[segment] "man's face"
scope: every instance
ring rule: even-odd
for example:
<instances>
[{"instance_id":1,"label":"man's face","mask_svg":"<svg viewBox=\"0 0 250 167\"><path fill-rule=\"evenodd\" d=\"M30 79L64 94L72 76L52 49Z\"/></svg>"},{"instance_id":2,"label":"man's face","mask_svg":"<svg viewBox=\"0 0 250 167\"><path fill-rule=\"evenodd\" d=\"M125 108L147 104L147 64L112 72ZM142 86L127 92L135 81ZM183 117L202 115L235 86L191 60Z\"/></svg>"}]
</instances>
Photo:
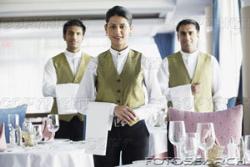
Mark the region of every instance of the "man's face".
<instances>
[{"instance_id":1,"label":"man's face","mask_svg":"<svg viewBox=\"0 0 250 167\"><path fill-rule=\"evenodd\" d=\"M188 24L186 25L181 25L178 32L177 33L178 39L180 42L182 51L186 52L187 53L192 53L196 51L197 49L199 36L198 32L195 27L196 26L192 24Z\"/></svg>"},{"instance_id":2,"label":"man's face","mask_svg":"<svg viewBox=\"0 0 250 167\"><path fill-rule=\"evenodd\" d=\"M131 31L131 28L127 19L123 17L119 16L112 16L109 20L109 21L105 26L105 30L107 35L111 41L112 48L118 50L126 48L128 44L128 38Z\"/></svg>"},{"instance_id":3,"label":"man's face","mask_svg":"<svg viewBox=\"0 0 250 167\"><path fill-rule=\"evenodd\" d=\"M65 35L64 36L64 40L66 41L67 45L67 50L73 52L78 52L80 50L82 41L83 41L83 31L81 27L77 26L72 26L68 27Z\"/></svg>"}]
</instances>

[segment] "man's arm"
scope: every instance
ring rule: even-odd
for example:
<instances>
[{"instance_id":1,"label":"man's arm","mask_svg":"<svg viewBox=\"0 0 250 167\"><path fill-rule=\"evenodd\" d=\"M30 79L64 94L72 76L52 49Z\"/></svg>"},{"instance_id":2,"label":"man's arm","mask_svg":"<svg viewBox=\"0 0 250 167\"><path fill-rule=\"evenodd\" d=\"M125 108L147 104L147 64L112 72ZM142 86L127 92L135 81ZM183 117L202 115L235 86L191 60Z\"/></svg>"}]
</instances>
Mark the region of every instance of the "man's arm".
<instances>
[{"instance_id":1,"label":"man's arm","mask_svg":"<svg viewBox=\"0 0 250 167\"><path fill-rule=\"evenodd\" d=\"M52 59L50 59L45 66L44 70L43 81L42 92L43 90L43 95L46 96L56 97L56 93L55 89L56 89L57 78L55 68L53 64L53 63Z\"/></svg>"},{"instance_id":2,"label":"man's arm","mask_svg":"<svg viewBox=\"0 0 250 167\"><path fill-rule=\"evenodd\" d=\"M212 56L213 76L212 87L213 101L214 107L214 111L218 111L222 110L227 109L227 98L226 98L223 96L222 85L223 87L222 83L221 70L219 65L216 59Z\"/></svg>"},{"instance_id":3,"label":"man's arm","mask_svg":"<svg viewBox=\"0 0 250 167\"><path fill-rule=\"evenodd\" d=\"M168 64L168 60L166 57L162 62L158 72L158 77L159 83L161 90L162 94L166 97L167 100L172 100L170 99L169 90L169 86L168 88L169 82L169 75Z\"/></svg>"},{"instance_id":4,"label":"man's arm","mask_svg":"<svg viewBox=\"0 0 250 167\"><path fill-rule=\"evenodd\" d=\"M161 92L161 90L157 76L158 71L160 62L154 59L152 60L150 60L143 56L141 61L144 74L144 78L146 90L147 90L148 98L148 104L146 104L134 110L135 114L141 119L145 119L145 121L150 123L150 121L152 121L153 117L157 115L157 113L161 112L162 109L165 108L166 104L166 101L164 97ZM155 123L157 122L151 122L151 123Z\"/></svg>"},{"instance_id":5,"label":"man's arm","mask_svg":"<svg viewBox=\"0 0 250 167\"><path fill-rule=\"evenodd\" d=\"M97 64L97 60L98 59L95 58L91 59L86 70L82 79L79 86L78 92L77 92L75 105L78 112L82 113L86 113L88 102L93 101L95 101L96 95L96 90L95 83Z\"/></svg>"}]
</instances>

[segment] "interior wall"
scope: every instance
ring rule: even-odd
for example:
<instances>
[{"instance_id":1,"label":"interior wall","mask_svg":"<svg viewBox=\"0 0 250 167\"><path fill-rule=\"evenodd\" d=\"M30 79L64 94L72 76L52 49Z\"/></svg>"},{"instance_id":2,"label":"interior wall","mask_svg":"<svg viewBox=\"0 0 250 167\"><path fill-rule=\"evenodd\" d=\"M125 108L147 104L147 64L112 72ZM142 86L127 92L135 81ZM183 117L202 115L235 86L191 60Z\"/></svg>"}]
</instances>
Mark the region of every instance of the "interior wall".
<instances>
[{"instance_id":1,"label":"interior wall","mask_svg":"<svg viewBox=\"0 0 250 167\"><path fill-rule=\"evenodd\" d=\"M241 15L242 21L241 19L242 29L242 35L243 55L242 67L243 85L243 95L244 115L244 131L245 135L248 134L250 134L250 79L249 75L250 67L250 49L249 45L250 41L250 23L249 25L250 19L249 21L250 15L250 4L248 5L243 7L241 11Z\"/></svg>"},{"instance_id":2,"label":"interior wall","mask_svg":"<svg viewBox=\"0 0 250 167\"><path fill-rule=\"evenodd\" d=\"M38 28L32 24L23 26L23 22L18 25L18 23L12 24L18 27L0 28L0 74L1 78L0 87L0 97L42 97L42 83L44 66L48 59L64 51L66 46L62 36L62 27L56 22L54 22L59 25L53 25L42 26ZM105 34L104 30L94 35L90 33L94 33L93 28L91 32L87 31L82 46L83 50L91 55L95 56L107 49L111 46L109 40ZM135 36L132 34L129 42L131 47L143 52L146 56L156 58L155 61L159 61L160 57L158 50L151 36ZM92 25L87 25L87 27L95 27Z\"/></svg>"}]
</instances>

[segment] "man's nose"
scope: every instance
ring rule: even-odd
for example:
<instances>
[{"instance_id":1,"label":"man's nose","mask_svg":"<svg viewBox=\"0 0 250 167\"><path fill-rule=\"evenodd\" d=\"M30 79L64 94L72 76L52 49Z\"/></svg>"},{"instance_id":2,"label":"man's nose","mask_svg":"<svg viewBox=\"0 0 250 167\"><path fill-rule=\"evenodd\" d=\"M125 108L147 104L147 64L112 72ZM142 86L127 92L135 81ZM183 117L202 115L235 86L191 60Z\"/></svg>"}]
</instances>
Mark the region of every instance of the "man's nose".
<instances>
[{"instance_id":1,"label":"man's nose","mask_svg":"<svg viewBox=\"0 0 250 167\"><path fill-rule=\"evenodd\" d=\"M121 28L117 27L114 31L116 35L120 35L121 33Z\"/></svg>"},{"instance_id":2,"label":"man's nose","mask_svg":"<svg viewBox=\"0 0 250 167\"><path fill-rule=\"evenodd\" d=\"M77 34L72 34L72 39L77 39Z\"/></svg>"},{"instance_id":3,"label":"man's nose","mask_svg":"<svg viewBox=\"0 0 250 167\"><path fill-rule=\"evenodd\" d=\"M187 34L186 36L186 40L189 41L191 40L191 35Z\"/></svg>"}]
</instances>

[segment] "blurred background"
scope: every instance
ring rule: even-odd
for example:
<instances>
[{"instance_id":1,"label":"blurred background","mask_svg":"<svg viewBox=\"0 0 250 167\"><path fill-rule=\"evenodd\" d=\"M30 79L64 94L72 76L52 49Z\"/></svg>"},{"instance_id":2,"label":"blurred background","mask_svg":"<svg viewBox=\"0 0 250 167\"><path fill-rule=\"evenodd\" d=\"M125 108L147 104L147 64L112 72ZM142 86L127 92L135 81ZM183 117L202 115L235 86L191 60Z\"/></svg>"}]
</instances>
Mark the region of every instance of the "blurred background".
<instances>
[{"instance_id":1,"label":"blurred background","mask_svg":"<svg viewBox=\"0 0 250 167\"><path fill-rule=\"evenodd\" d=\"M86 52L94 56L103 51L109 48L110 44L105 34L104 27L105 21L104 21L106 10L115 5L121 5L126 7L133 13L133 32L129 41L132 48L136 49L143 52L147 56L153 57L157 61L178 50L179 46L175 31L175 27L180 20L186 18L191 18L197 20L201 26L199 47L203 51L214 55L219 60L222 70L225 83L225 96L229 98L238 96L239 80L242 56L239 13L241 1L237 0L149 0L43 0L0 0L0 97L6 97L10 98L15 97L42 97L42 82L44 65L49 58L65 50L66 45L63 39L62 28L66 20L76 18L82 19L87 28L86 33L82 48Z\"/></svg>"}]
</instances>

